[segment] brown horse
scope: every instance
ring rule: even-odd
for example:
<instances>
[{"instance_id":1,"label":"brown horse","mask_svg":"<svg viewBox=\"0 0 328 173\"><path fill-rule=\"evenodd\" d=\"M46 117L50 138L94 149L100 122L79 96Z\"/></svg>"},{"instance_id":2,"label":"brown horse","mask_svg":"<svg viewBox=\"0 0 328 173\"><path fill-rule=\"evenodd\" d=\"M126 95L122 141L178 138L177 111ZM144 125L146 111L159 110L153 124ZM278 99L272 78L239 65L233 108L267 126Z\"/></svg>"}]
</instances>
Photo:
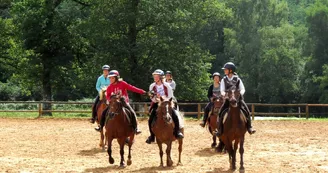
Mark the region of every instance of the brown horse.
<instances>
[{"instance_id":1,"label":"brown horse","mask_svg":"<svg viewBox=\"0 0 328 173\"><path fill-rule=\"evenodd\" d=\"M235 170L236 168L236 153L238 149L238 145L240 142L240 147L239 151L240 155L240 171L244 171L243 161L244 145L245 134L247 130L246 129L246 118L242 112L241 109L239 101L240 95L239 91L235 91L235 89L233 89L228 92L228 96L229 100L228 101L229 107L228 112L224 115L223 124L223 133L221 138L223 141L229 154L230 169ZM234 144L231 143L234 141Z\"/></svg>"},{"instance_id":2,"label":"brown horse","mask_svg":"<svg viewBox=\"0 0 328 173\"><path fill-rule=\"evenodd\" d=\"M103 112L107 107L106 100L107 102L106 95L106 89L102 89L99 94L99 100L100 100L98 104L97 105L93 105L93 106L97 106L97 119L96 121L99 126L101 118ZM99 146L102 147L103 150L105 150L106 143L105 134L104 130L102 129L101 128L100 135L100 141Z\"/></svg>"},{"instance_id":3,"label":"brown horse","mask_svg":"<svg viewBox=\"0 0 328 173\"><path fill-rule=\"evenodd\" d=\"M156 139L160 152L160 157L161 161L160 166L164 167L163 166L163 152L162 145L163 143L167 145L166 153L167 155L167 166L169 167L173 165L173 162L171 158L171 154L172 142L176 140L176 139L173 133L174 129L174 124L172 120L172 115L174 104L172 101L172 97L169 101L164 101L164 100L161 96L157 112L157 119L152 129L156 137ZM178 149L179 151L179 156L178 165L182 164L181 163L181 155L182 149L183 139L178 139L179 145ZM181 129L181 132L184 133L184 129Z\"/></svg>"},{"instance_id":4,"label":"brown horse","mask_svg":"<svg viewBox=\"0 0 328 173\"><path fill-rule=\"evenodd\" d=\"M124 154L124 149L125 143L127 138L129 138L128 143L129 151L127 165L131 165L132 164L131 155L131 148L133 144L135 135L135 131L134 130L130 124L129 119L129 114L131 114L128 110L124 108L121 101L120 100L120 96L116 95L112 95L110 100L109 117L106 118L106 124L105 126L106 130L106 134L108 143L108 147L107 151L109 156L109 163L112 164L114 163L114 159L112 157L112 140L116 138L120 146L120 154L121 156L120 167L125 167Z\"/></svg>"},{"instance_id":5,"label":"brown horse","mask_svg":"<svg viewBox=\"0 0 328 173\"><path fill-rule=\"evenodd\" d=\"M224 101L222 97L216 97L212 99L213 105L211 110L209 114L208 120L207 120L209 132L212 134L213 143L211 145L212 148L215 148L216 146L216 150L221 153L224 146L220 139L220 141L218 147L217 144L217 137L215 134L217 130L217 120L219 112L219 110L221 107Z\"/></svg>"}]
</instances>

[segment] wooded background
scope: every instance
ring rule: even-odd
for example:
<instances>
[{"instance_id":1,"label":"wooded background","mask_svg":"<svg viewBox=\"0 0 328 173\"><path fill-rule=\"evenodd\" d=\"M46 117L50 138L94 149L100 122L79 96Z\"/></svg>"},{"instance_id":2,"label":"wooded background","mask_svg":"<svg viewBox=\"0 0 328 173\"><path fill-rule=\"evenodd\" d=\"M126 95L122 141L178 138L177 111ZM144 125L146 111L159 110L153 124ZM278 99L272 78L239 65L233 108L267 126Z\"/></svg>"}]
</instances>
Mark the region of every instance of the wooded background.
<instances>
[{"instance_id":1,"label":"wooded background","mask_svg":"<svg viewBox=\"0 0 328 173\"><path fill-rule=\"evenodd\" d=\"M124 80L146 91L153 80L151 74L155 69L171 70L178 87L175 93L179 100L190 101L205 101L207 89L211 83L210 74L216 71L222 73L221 66L228 61L234 62L246 88L246 102L275 103L328 103L328 0L322 0L166 0L23 0L0 0L0 100L78 100L86 98L94 98L97 94L95 87L96 80L102 72L101 65L108 64L113 69L119 70ZM134 101L145 100L137 95L131 95Z\"/></svg>"}]
</instances>

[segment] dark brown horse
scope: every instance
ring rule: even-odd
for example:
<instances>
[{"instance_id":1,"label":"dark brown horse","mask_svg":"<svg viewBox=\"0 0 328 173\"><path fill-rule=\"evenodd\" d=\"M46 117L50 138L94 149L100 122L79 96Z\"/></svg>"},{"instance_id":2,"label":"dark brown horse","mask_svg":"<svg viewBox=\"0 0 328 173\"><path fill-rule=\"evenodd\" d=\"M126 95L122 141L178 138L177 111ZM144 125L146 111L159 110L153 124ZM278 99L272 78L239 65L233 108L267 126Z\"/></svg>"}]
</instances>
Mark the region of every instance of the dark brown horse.
<instances>
[{"instance_id":1,"label":"dark brown horse","mask_svg":"<svg viewBox=\"0 0 328 173\"><path fill-rule=\"evenodd\" d=\"M217 130L217 120L219 112L219 110L221 107L224 101L222 97L216 97L212 99L213 105L211 111L210 111L207 123L208 123L208 127L209 131L212 135L213 143L211 145L212 148L215 148L217 146L216 150L220 152L223 148L223 144L220 140L220 143L218 147L217 144L217 136L215 134Z\"/></svg>"},{"instance_id":2,"label":"dark brown horse","mask_svg":"<svg viewBox=\"0 0 328 173\"><path fill-rule=\"evenodd\" d=\"M99 103L97 105L93 105L93 106L97 106L97 119L96 121L98 125L100 124L100 120L102 115L102 113L107 107L106 100L107 102L106 95L106 89L102 89L99 94ZM100 141L99 146L102 147L103 150L105 150L106 143L105 134L104 130L102 129L101 128L100 135Z\"/></svg>"},{"instance_id":3,"label":"dark brown horse","mask_svg":"<svg viewBox=\"0 0 328 173\"><path fill-rule=\"evenodd\" d=\"M172 101L172 97L169 101L164 101L162 97L161 96L157 112L157 119L152 129L156 137L156 139L160 152L160 160L161 158L160 166L164 167L163 166L163 152L162 145L165 144L167 145L166 153L167 157L167 166L169 167L173 165L173 162L171 158L171 154L172 142L176 140L176 139L173 133L174 129L174 124L172 120L172 115L174 104ZM182 164L181 163L181 155L182 149L183 139L178 139L179 145L178 149L179 151L179 156L178 165ZM181 129L181 132L184 133L184 129Z\"/></svg>"},{"instance_id":4,"label":"dark brown horse","mask_svg":"<svg viewBox=\"0 0 328 173\"><path fill-rule=\"evenodd\" d=\"M129 120L130 114L127 109L124 108L121 101L120 100L120 96L116 95L112 95L110 101L109 115L106 119L106 124L105 126L106 130L106 134L108 143L108 147L107 151L109 156L109 163L112 164L114 163L114 159L112 157L112 140L116 138L120 146L120 154L121 156L120 167L125 167L124 152L124 150L125 142L128 141L129 152L128 157L127 165L131 165L132 164L131 155L131 148L133 144L134 140L135 134L134 130L130 124ZM129 140L125 139L129 138Z\"/></svg>"},{"instance_id":5,"label":"dark brown horse","mask_svg":"<svg viewBox=\"0 0 328 173\"><path fill-rule=\"evenodd\" d=\"M223 141L229 154L230 169L235 170L236 168L236 153L238 149L238 144L240 144L240 150L239 148L240 158L240 171L244 171L243 161L244 145L245 134L247 130L246 129L246 119L244 115L241 110L241 105L239 102L240 95L239 91L235 91L235 89L233 89L228 92L229 111L224 115L223 124L223 133L221 138ZM234 145L233 143L234 140Z\"/></svg>"}]
</instances>

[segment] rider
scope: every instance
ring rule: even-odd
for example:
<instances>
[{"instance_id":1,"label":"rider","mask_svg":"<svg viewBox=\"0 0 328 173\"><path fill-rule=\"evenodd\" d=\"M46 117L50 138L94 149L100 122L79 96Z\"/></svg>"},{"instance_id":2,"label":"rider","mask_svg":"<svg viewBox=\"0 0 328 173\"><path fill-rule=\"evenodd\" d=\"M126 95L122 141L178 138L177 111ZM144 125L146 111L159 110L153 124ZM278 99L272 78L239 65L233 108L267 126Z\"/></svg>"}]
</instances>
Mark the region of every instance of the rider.
<instances>
[{"instance_id":1,"label":"rider","mask_svg":"<svg viewBox=\"0 0 328 173\"><path fill-rule=\"evenodd\" d=\"M254 129L252 129L251 121L250 112L245 102L244 101L243 96L245 92L245 88L242 81L239 77L235 72L236 70L236 66L231 62L227 62L229 63L226 63L222 69L223 69L226 76L221 80L221 96L225 96L227 91L233 86L235 86L237 90L239 90L241 95L240 98L241 108L245 114L247 121L246 126L247 124L247 130L249 134L253 134L257 131ZM223 116L222 114L224 110L228 108L229 104L225 104L228 103L227 100L226 101L222 106L219 113L220 118L219 119L217 136L221 136L223 132L223 125L222 120L223 122Z\"/></svg>"},{"instance_id":2,"label":"rider","mask_svg":"<svg viewBox=\"0 0 328 173\"><path fill-rule=\"evenodd\" d=\"M213 103L212 99L215 97L219 97L220 95L220 82L221 78L220 73L216 72L212 75L213 80L213 84L209 87L207 96L209 100L209 103L206 105L204 113L203 121L200 125L200 126L205 127L208 116L211 109L212 109Z\"/></svg>"},{"instance_id":3,"label":"rider","mask_svg":"<svg viewBox=\"0 0 328 173\"><path fill-rule=\"evenodd\" d=\"M171 87L173 91L174 92L176 88L176 84L174 80L173 81L172 72L170 71L166 71L165 82L168 83Z\"/></svg>"},{"instance_id":4,"label":"rider","mask_svg":"<svg viewBox=\"0 0 328 173\"><path fill-rule=\"evenodd\" d=\"M110 67L109 65L105 65L102 67L103 73L103 75L99 76L96 84L96 88L98 92L99 93L102 91L102 88L107 88L110 84L110 80L108 79L108 75ZM97 105L99 102L99 94L98 95L97 97L96 97L94 105L92 111L92 117L89 122L93 124L95 122L97 115Z\"/></svg>"},{"instance_id":5,"label":"rider","mask_svg":"<svg viewBox=\"0 0 328 173\"><path fill-rule=\"evenodd\" d=\"M122 101L123 106L129 110L133 115L131 117L132 122L131 122L136 134L140 134L141 132L138 128L138 126L136 114L132 107L130 106L129 101L127 90L133 91L133 92L141 94L145 94L147 93L143 90L133 86L124 81L119 80L119 72L116 70L112 70L109 72L109 76L111 83L111 84L107 89L107 100L110 100L111 95L119 93L122 94L121 103ZM106 114L108 110L109 107L107 107L102 114L102 115L100 123L100 127L99 127L94 130L100 131L104 126L106 118Z\"/></svg>"},{"instance_id":6,"label":"rider","mask_svg":"<svg viewBox=\"0 0 328 173\"><path fill-rule=\"evenodd\" d=\"M155 70L152 74L154 79L154 83L151 84L149 89L152 93L156 94L157 97L161 97L164 96L167 98L172 98L173 96L173 92L171 86L163 80L164 74L163 70L157 69L159 70ZM148 122L149 130L151 135L150 135L146 141L146 143L150 144L150 143L155 141L155 135L152 131L151 129L153 121L156 116L156 111L158 107L158 102L155 96L154 98L153 96L150 111L151 113ZM174 135L178 138L182 138L184 137L180 130L180 126L179 122L178 113L175 109L173 109L172 116L175 126L174 131Z\"/></svg>"}]
</instances>

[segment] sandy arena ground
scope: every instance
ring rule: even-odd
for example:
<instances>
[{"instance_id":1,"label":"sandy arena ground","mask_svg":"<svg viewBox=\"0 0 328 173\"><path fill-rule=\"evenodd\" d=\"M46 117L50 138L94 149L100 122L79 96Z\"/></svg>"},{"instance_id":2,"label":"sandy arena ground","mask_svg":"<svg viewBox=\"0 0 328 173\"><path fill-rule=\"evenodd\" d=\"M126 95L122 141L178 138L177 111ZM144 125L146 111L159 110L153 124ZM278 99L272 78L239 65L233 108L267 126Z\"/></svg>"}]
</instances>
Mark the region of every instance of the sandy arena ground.
<instances>
[{"instance_id":1,"label":"sandy arena ground","mask_svg":"<svg viewBox=\"0 0 328 173\"><path fill-rule=\"evenodd\" d=\"M99 134L93 130L94 125L92 125L85 120L71 119L60 120L56 119L27 120L27 119L0 119L0 172L186 172L190 173L199 172L229 172L228 156L215 153L211 146L211 137L207 130L200 127L198 122L190 120L186 122L184 145L182 160L184 166L175 166L171 168L162 168L158 167L160 163L157 144L147 145L145 141L148 135L148 130L146 121L140 121L140 127L143 133L137 136L132 153L132 165L122 169L118 168L119 162L119 153L117 141L114 142L113 155L115 161L114 165L109 165L108 160L107 152L102 152L98 146ZM245 146L245 172L328 172L328 122L300 121L255 121L254 126L258 130L257 134L251 136L247 134ZM177 163L178 146L175 141L173 148L173 161ZM239 168L239 155L238 153L237 168ZM127 146L125 154L127 158Z\"/></svg>"}]
</instances>

